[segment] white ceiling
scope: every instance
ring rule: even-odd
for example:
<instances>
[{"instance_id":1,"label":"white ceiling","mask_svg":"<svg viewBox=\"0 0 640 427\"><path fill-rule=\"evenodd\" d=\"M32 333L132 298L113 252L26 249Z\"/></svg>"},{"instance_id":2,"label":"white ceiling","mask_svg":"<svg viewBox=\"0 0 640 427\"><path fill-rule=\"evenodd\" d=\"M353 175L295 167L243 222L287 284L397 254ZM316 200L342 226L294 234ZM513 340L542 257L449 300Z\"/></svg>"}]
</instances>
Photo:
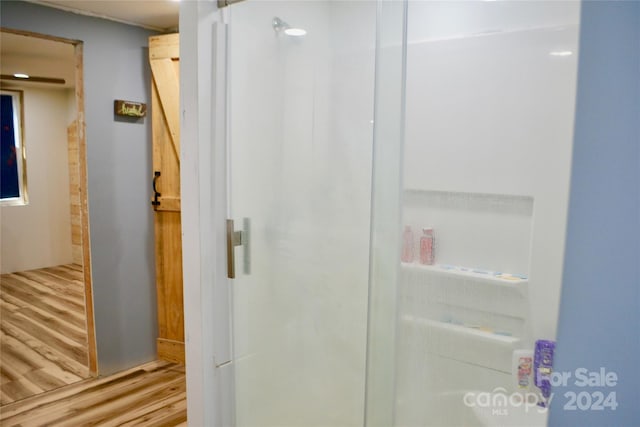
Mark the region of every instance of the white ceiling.
<instances>
[{"instance_id":1,"label":"white ceiling","mask_svg":"<svg viewBox=\"0 0 640 427\"><path fill-rule=\"evenodd\" d=\"M36 83L25 81L1 80L4 87L32 86L63 89L71 88L75 85L74 48L70 44L10 33L2 32L0 36L0 74L24 73L33 76L65 79L65 85ZM172 0L26 0L31 2L72 12L135 25L162 32L177 31L179 14L179 2Z\"/></svg>"},{"instance_id":2,"label":"white ceiling","mask_svg":"<svg viewBox=\"0 0 640 427\"><path fill-rule=\"evenodd\" d=\"M76 13L93 16L139 26L163 32L176 31L178 26L179 8L179 1L171 0L26 0L31 2Z\"/></svg>"},{"instance_id":3,"label":"white ceiling","mask_svg":"<svg viewBox=\"0 0 640 427\"><path fill-rule=\"evenodd\" d=\"M2 85L7 87L28 86L46 87L51 89L70 88L75 86L75 72L74 49L73 45L41 38L27 36L5 32L0 32L0 68L1 74L12 75L16 73L24 73L32 76L54 78L61 78L65 80L65 85L38 83L23 81L2 80Z\"/></svg>"}]
</instances>

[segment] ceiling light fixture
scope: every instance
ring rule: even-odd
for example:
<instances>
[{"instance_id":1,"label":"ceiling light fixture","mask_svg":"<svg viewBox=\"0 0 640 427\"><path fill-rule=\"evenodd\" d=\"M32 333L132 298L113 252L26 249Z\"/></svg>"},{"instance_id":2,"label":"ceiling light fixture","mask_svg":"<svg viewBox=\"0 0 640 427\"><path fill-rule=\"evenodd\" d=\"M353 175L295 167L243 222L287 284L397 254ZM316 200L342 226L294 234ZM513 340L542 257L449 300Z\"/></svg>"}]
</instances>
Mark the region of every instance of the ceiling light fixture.
<instances>
[{"instance_id":1,"label":"ceiling light fixture","mask_svg":"<svg viewBox=\"0 0 640 427\"><path fill-rule=\"evenodd\" d=\"M17 73L13 74L0 74L0 80L23 81L27 81L30 83L36 83L59 84L65 84L65 80L61 78L49 77L32 76L22 73Z\"/></svg>"},{"instance_id":2,"label":"ceiling light fixture","mask_svg":"<svg viewBox=\"0 0 640 427\"><path fill-rule=\"evenodd\" d=\"M573 54L573 52L571 51L553 51L549 53L549 55L554 56L569 56Z\"/></svg>"}]
</instances>

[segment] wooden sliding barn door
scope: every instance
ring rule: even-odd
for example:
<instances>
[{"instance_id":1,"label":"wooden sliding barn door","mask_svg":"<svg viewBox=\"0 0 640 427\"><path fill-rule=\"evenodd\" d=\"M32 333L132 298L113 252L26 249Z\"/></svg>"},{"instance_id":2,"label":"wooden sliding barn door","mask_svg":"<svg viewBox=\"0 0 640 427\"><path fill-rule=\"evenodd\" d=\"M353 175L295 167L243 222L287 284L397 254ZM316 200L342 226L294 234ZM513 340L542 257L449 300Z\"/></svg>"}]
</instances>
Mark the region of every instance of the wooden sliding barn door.
<instances>
[{"instance_id":1,"label":"wooden sliding barn door","mask_svg":"<svg viewBox=\"0 0 640 427\"><path fill-rule=\"evenodd\" d=\"M152 99L153 165L153 183L151 205L154 211L156 272L156 278L158 313L158 327L157 350L160 359L184 363L184 324L183 301L181 228L180 177L179 79L179 34L149 37L149 56L152 75Z\"/></svg>"}]
</instances>

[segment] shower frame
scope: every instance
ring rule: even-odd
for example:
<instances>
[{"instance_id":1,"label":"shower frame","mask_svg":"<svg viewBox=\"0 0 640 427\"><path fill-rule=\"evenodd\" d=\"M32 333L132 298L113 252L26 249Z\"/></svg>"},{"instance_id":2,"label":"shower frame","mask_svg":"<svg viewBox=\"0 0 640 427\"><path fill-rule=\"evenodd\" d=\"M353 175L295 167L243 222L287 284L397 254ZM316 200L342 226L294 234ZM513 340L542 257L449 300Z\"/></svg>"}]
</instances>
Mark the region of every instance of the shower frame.
<instances>
[{"instance_id":1,"label":"shower frame","mask_svg":"<svg viewBox=\"0 0 640 427\"><path fill-rule=\"evenodd\" d=\"M228 124L226 97L227 85L226 76L228 7L220 9L214 2L182 2L180 8L181 48L182 164L190 166L181 168L183 211L183 253L186 359L187 368L188 418L193 425L234 425L234 383L230 302L231 285L227 276L227 232L226 228L228 192L227 171L228 158L226 128ZM404 79L406 51L406 0L390 2L377 1L375 94L370 261L367 344L365 407L364 421L366 425L391 425L393 417L395 309L395 291L391 285L397 279L399 238L403 125L404 113ZM228 6L235 0L218 2Z\"/></svg>"}]
</instances>

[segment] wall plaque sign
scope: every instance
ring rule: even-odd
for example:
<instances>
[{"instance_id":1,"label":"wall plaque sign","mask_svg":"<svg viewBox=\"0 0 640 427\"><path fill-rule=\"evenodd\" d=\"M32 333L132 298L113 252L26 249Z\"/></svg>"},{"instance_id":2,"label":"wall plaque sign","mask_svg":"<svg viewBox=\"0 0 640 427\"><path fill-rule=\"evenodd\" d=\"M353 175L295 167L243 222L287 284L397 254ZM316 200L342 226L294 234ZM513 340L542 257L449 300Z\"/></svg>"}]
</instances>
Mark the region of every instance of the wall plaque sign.
<instances>
[{"instance_id":1,"label":"wall plaque sign","mask_svg":"<svg viewBox=\"0 0 640 427\"><path fill-rule=\"evenodd\" d=\"M141 118L146 116L146 111L147 107L145 103L141 103L137 102L121 100L114 100L114 114L121 116Z\"/></svg>"}]
</instances>

